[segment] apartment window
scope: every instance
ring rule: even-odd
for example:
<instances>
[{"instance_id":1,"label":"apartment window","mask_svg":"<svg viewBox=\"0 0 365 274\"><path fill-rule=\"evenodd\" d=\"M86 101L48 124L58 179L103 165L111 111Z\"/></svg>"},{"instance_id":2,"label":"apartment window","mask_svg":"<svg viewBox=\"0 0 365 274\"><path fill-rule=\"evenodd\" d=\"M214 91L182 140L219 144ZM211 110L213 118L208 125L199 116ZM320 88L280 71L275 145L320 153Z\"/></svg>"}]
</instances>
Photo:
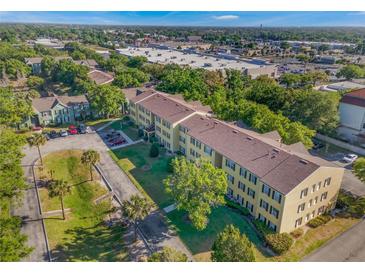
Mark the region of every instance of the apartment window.
<instances>
[{"instance_id":1,"label":"apartment window","mask_svg":"<svg viewBox=\"0 0 365 274\"><path fill-rule=\"evenodd\" d=\"M196 151L196 156L195 154L196 158L200 158L201 156L201 154L197 152Z\"/></svg>"},{"instance_id":2,"label":"apartment window","mask_svg":"<svg viewBox=\"0 0 365 274\"><path fill-rule=\"evenodd\" d=\"M318 196L316 197L315 197L313 201L313 205L317 204L318 200Z\"/></svg>"},{"instance_id":3,"label":"apartment window","mask_svg":"<svg viewBox=\"0 0 365 274\"><path fill-rule=\"evenodd\" d=\"M180 131L184 133L186 133L187 129L184 127L180 125L179 128Z\"/></svg>"},{"instance_id":4,"label":"apartment window","mask_svg":"<svg viewBox=\"0 0 365 274\"><path fill-rule=\"evenodd\" d=\"M241 167L240 168L240 176L241 176L245 178L247 178L247 170Z\"/></svg>"},{"instance_id":5,"label":"apartment window","mask_svg":"<svg viewBox=\"0 0 365 274\"><path fill-rule=\"evenodd\" d=\"M263 184L262 187L262 192L266 194L266 195L270 197L271 190L270 187L269 187L265 184Z\"/></svg>"},{"instance_id":6,"label":"apartment window","mask_svg":"<svg viewBox=\"0 0 365 274\"><path fill-rule=\"evenodd\" d=\"M181 142L185 144L185 138L183 136L179 136L180 143Z\"/></svg>"},{"instance_id":7,"label":"apartment window","mask_svg":"<svg viewBox=\"0 0 365 274\"><path fill-rule=\"evenodd\" d=\"M194 156L195 158L195 151L192 149L190 149L190 155Z\"/></svg>"},{"instance_id":8,"label":"apartment window","mask_svg":"<svg viewBox=\"0 0 365 274\"><path fill-rule=\"evenodd\" d=\"M247 194L250 196L254 199L255 197L255 191L249 188L247 188Z\"/></svg>"},{"instance_id":9,"label":"apartment window","mask_svg":"<svg viewBox=\"0 0 365 274\"><path fill-rule=\"evenodd\" d=\"M241 205L243 205L244 201L243 197L241 195L237 194L236 197L236 201Z\"/></svg>"},{"instance_id":10,"label":"apartment window","mask_svg":"<svg viewBox=\"0 0 365 274\"><path fill-rule=\"evenodd\" d=\"M317 190L319 190L321 187L321 182L319 182L317 186Z\"/></svg>"},{"instance_id":11,"label":"apartment window","mask_svg":"<svg viewBox=\"0 0 365 274\"><path fill-rule=\"evenodd\" d=\"M304 211L305 207L305 203L303 203L299 205L297 211L297 213L299 213L303 211Z\"/></svg>"},{"instance_id":12,"label":"apartment window","mask_svg":"<svg viewBox=\"0 0 365 274\"><path fill-rule=\"evenodd\" d=\"M316 184L312 185L312 193L314 193L316 189Z\"/></svg>"},{"instance_id":13,"label":"apartment window","mask_svg":"<svg viewBox=\"0 0 365 274\"><path fill-rule=\"evenodd\" d=\"M155 126L157 132L161 132L161 128L159 126Z\"/></svg>"},{"instance_id":14,"label":"apartment window","mask_svg":"<svg viewBox=\"0 0 365 274\"><path fill-rule=\"evenodd\" d=\"M261 199L260 202L260 207L266 210L267 212L269 208L269 204L265 201Z\"/></svg>"},{"instance_id":15,"label":"apartment window","mask_svg":"<svg viewBox=\"0 0 365 274\"><path fill-rule=\"evenodd\" d=\"M242 190L244 193L245 191L245 184L240 181L238 183L238 188Z\"/></svg>"},{"instance_id":16,"label":"apartment window","mask_svg":"<svg viewBox=\"0 0 365 274\"><path fill-rule=\"evenodd\" d=\"M329 192L324 192L326 193L322 193L320 201L322 201L326 199L327 199L327 193Z\"/></svg>"},{"instance_id":17,"label":"apartment window","mask_svg":"<svg viewBox=\"0 0 365 274\"><path fill-rule=\"evenodd\" d=\"M164 120L162 120L162 125L169 129L170 129L171 126L170 123Z\"/></svg>"},{"instance_id":18,"label":"apartment window","mask_svg":"<svg viewBox=\"0 0 365 274\"><path fill-rule=\"evenodd\" d=\"M258 219L266 224L266 217L262 216L264 215L259 214Z\"/></svg>"},{"instance_id":19,"label":"apartment window","mask_svg":"<svg viewBox=\"0 0 365 274\"><path fill-rule=\"evenodd\" d=\"M269 228L270 228L274 231L276 232L277 228L277 226L271 222L269 220L268 223Z\"/></svg>"},{"instance_id":20,"label":"apartment window","mask_svg":"<svg viewBox=\"0 0 365 274\"><path fill-rule=\"evenodd\" d=\"M249 181L255 184L255 186L257 182L257 178L254 174L250 173L249 176Z\"/></svg>"},{"instance_id":21,"label":"apartment window","mask_svg":"<svg viewBox=\"0 0 365 274\"><path fill-rule=\"evenodd\" d=\"M231 183L234 184L234 177L232 175L228 174L227 176L227 180Z\"/></svg>"},{"instance_id":22,"label":"apartment window","mask_svg":"<svg viewBox=\"0 0 365 274\"><path fill-rule=\"evenodd\" d=\"M225 164L225 165L234 171L235 169L235 163L229 159L226 159Z\"/></svg>"},{"instance_id":23,"label":"apartment window","mask_svg":"<svg viewBox=\"0 0 365 274\"><path fill-rule=\"evenodd\" d=\"M196 145L195 143L196 147L198 147L200 150L201 148L201 142L197 140L196 141Z\"/></svg>"},{"instance_id":24,"label":"apartment window","mask_svg":"<svg viewBox=\"0 0 365 274\"><path fill-rule=\"evenodd\" d=\"M325 187L330 185L331 181L331 177L327 177L329 178L325 179L323 187L324 186Z\"/></svg>"},{"instance_id":25,"label":"apartment window","mask_svg":"<svg viewBox=\"0 0 365 274\"><path fill-rule=\"evenodd\" d=\"M150 115L150 111L146 110L146 114L149 115Z\"/></svg>"},{"instance_id":26,"label":"apartment window","mask_svg":"<svg viewBox=\"0 0 365 274\"><path fill-rule=\"evenodd\" d=\"M310 208L311 207L313 203L313 199L310 199L308 204L308 208Z\"/></svg>"},{"instance_id":27,"label":"apartment window","mask_svg":"<svg viewBox=\"0 0 365 274\"><path fill-rule=\"evenodd\" d=\"M204 145L204 152L209 155L212 156L213 149L210 147L206 145Z\"/></svg>"},{"instance_id":28,"label":"apartment window","mask_svg":"<svg viewBox=\"0 0 365 274\"><path fill-rule=\"evenodd\" d=\"M278 192L273 190L272 193L272 199L273 199L279 203L279 204L281 203L282 195Z\"/></svg>"},{"instance_id":29,"label":"apartment window","mask_svg":"<svg viewBox=\"0 0 365 274\"><path fill-rule=\"evenodd\" d=\"M324 213L325 209L325 206L321 206L318 210L318 214L320 214Z\"/></svg>"},{"instance_id":30,"label":"apartment window","mask_svg":"<svg viewBox=\"0 0 365 274\"><path fill-rule=\"evenodd\" d=\"M186 151L185 152L185 147L184 149L181 145L179 148L181 153L184 155L185 155Z\"/></svg>"},{"instance_id":31,"label":"apartment window","mask_svg":"<svg viewBox=\"0 0 365 274\"><path fill-rule=\"evenodd\" d=\"M156 115L155 120L159 123L161 123L161 118L157 116Z\"/></svg>"},{"instance_id":32,"label":"apartment window","mask_svg":"<svg viewBox=\"0 0 365 274\"><path fill-rule=\"evenodd\" d=\"M247 201L246 202L246 208L250 210L250 212L253 212L254 206L254 205Z\"/></svg>"},{"instance_id":33,"label":"apartment window","mask_svg":"<svg viewBox=\"0 0 365 274\"><path fill-rule=\"evenodd\" d=\"M300 218L295 221L295 227L297 227L301 225L302 223L302 217Z\"/></svg>"},{"instance_id":34,"label":"apartment window","mask_svg":"<svg viewBox=\"0 0 365 274\"><path fill-rule=\"evenodd\" d=\"M305 222L307 222L310 218L310 214L307 214L305 218Z\"/></svg>"},{"instance_id":35,"label":"apartment window","mask_svg":"<svg viewBox=\"0 0 365 274\"><path fill-rule=\"evenodd\" d=\"M195 138L191 137L190 138L190 143L194 145L195 145Z\"/></svg>"},{"instance_id":36,"label":"apartment window","mask_svg":"<svg viewBox=\"0 0 365 274\"><path fill-rule=\"evenodd\" d=\"M170 143L166 142L166 146L169 150L171 146L170 147Z\"/></svg>"},{"instance_id":37,"label":"apartment window","mask_svg":"<svg viewBox=\"0 0 365 274\"><path fill-rule=\"evenodd\" d=\"M274 216L276 218L280 217L279 216L279 210L278 210L275 208L271 206L270 207L270 214Z\"/></svg>"},{"instance_id":38,"label":"apartment window","mask_svg":"<svg viewBox=\"0 0 365 274\"><path fill-rule=\"evenodd\" d=\"M307 188L303 190L302 189L300 196L300 198L306 197L308 193L308 188Z\"/></svg>"},{"instance_id":39,"label":"apartment window","mask_svg":"<svg viewBox=\"0 0 365 274\"><path fill-rule=\"evenodd\" d=\"M228 187L227 194L230 198L231 197L233 196L233 190L232 189Z\"/></svg>"}]
</instances>

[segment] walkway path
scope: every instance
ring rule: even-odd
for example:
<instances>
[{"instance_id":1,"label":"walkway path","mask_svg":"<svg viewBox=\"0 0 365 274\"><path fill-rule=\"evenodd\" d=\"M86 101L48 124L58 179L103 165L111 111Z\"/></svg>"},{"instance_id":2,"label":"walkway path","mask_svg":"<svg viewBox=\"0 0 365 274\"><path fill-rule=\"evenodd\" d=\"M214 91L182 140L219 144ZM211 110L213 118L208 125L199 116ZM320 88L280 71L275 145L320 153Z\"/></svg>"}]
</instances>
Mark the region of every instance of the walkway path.
<instances>
[{"instance_id":1,"label":"walkway path","mask_svg":"<svg viewBox=\"0 0 365 274\"><path fill-rule=\"evenodd\" d=\"M48 141L45 146L41 147L41 151L43 155L56 151L71 149L82 149L80 150L93 149L99 151L101 159L99 165L103 173L111 185L116 196L122 201L128 199L135 194L141 194L128 177L119 167L110 156L108 152L108 148L98 134L94 133L88 134L74 135L63 138L59 138ZM158 209L150 215L141 225L141 229L148 237L153 246L157 249L163 246L169 246L186 253L192 260L192 256L179 237L173 231L169 229L164 216ZM24 227L24 232L29 236L30 244L36 248L29 260L34 261L42 260L41 254L44 254L44 245L41 241L42 234L39 225L32 225L36 222L31 222L31 229L29 225ZM36 202L33 191L29 197L24 200L24 205L17 210L16 214L22 216L29 215L30 207L32 212L32 219L41 218L35 213ZM25 156L22 161L25 163L30 163L36 160L38 157L37 149L26 147L24 150Z\"/></svg>"}]
</instances>

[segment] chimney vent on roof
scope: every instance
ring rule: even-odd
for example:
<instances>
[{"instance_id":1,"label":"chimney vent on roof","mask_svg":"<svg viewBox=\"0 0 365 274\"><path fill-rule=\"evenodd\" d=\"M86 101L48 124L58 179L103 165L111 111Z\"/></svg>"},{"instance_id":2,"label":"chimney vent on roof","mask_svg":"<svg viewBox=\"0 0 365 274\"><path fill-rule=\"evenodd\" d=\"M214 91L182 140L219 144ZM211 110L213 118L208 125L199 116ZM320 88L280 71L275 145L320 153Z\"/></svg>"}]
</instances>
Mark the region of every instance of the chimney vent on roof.
<instances>
[{"instance_id":1,"label":"chimney vent on roof","mask_svg":"<svg viewBox=\"0 0 365 274\"><path fill-rule=\"evenodd\" d=\"M308 164L308 161L304 160L305 159L300 159L300 162L303 164Z\"/></svg>"},{"instance_id":2,"label":"chimney vent on roof","mask_svg":"<svg viewBox=\"0 0 365 274\"><path fill-rule=\"evenodd\" d=\"M236 130L232 130L234 131L232 132L237 134L239 132Z\"/></svg>"},{"instance_id":3,"label":"chimney vent on roof","mask_svg":"<svg viewBox=\"0 0 365 274\"><path fill-rule=\"evenodd\" d=\"M277 153L279 153L279 150L275 148L272 150Z\"/></svg>"},{"instance_id":4,"label":"chimney vent on roof","mask_svg":"<svg viewBox=\"0 0 365 274\"><path fill-rule=\"evenodd\" d=\"M213 121L215 122L213 123L217 125L219 123L217 121Z\"/></svg>"},{"instance_id":5,"label":"chimney vent on roof","mask_svg":"<svg viewBox=\"0 0 365 274\"><path fill-rule=\"evenodd\" d=\"M249 140L253 140L253 138L249 136L246 138Z\"/></svg>"}]
</instances>

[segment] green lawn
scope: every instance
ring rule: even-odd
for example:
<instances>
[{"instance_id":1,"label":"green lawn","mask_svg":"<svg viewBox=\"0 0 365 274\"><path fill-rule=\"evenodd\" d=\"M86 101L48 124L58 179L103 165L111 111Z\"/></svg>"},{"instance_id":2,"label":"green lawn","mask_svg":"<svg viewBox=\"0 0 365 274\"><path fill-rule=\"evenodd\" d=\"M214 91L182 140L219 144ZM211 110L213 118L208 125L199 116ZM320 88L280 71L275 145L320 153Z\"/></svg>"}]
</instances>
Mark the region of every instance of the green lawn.
<instances>
[{"instance_id":1,"label":"green lawn","mask_svg":"<svg viewBox=\"0 0 365 274\"><path fill-rule=\"evenodd\" d=\"M62 220L61 215L49 217L45 220L46 228L53 256L58 261L122 261L127 259L125 248L121 240L123 234L123 230L119 225L111 228L104 225L104 220L111 208L111 204L109 200L105 200L98 204L93 203L95 199L107 193L107 191L98 181L92 182L88 181L89 178L88 169L80 163L80 156L82 152L74 150L72 151L63 151L50 154L44 157L44 166L42 170L38 170L37 175L40 177L49 177L49 171L54 170L54 178L67 180L73 185L71 194L65 196L65 208L70 208L72 212L67 214L66 220ZM40 194L43 212L60 209L60 202L58 198L49 199L47 189L41 187Z\"/></svg>"},{"instance_id":2,"label":"green lawn","mask_svg":"<svg viewBox=\"0 0 365 274\"><path fill-rule=\"evenodd\" d=\"M140 143L135 145L130 146L115 150L111 152L117 157L119 166L124 170L129 172L138 182L153 200L162 208L173 203L172 197L166 194L162 181L168 176L167 167L169 158L165 154L165 150L160 147L160 156L156 158L149 157L149 152L151 145L150 143Z\"/></svg>"},{"instance_id":3,"label":"green lawn","mask_svg":"<svg viewBox=\"0 0 365 274\"><path fill-rule=\"evenodd\" d=\"M208 260L210 251L216 237L219 232L223 231L226 225L232 224L239 228L253 243L255 246L255 253L258 253L257 245L263 244L254 230L243 217L241 214L234 210L225 206L221 206L213 209L209 218L209 222L205 230L199 231L194 228L189 221L185 212L176 210L166 215L174 225L182 240L190 250L197 260Z\"/></svg>"}]
</instances>

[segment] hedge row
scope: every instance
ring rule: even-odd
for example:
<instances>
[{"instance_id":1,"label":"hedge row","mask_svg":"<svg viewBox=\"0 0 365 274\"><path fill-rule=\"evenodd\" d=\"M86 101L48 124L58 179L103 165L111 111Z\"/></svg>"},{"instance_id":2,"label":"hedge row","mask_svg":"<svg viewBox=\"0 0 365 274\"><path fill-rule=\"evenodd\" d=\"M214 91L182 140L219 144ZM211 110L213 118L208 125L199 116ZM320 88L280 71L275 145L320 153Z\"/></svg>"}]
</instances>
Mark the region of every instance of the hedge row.
<instances>
[{"instance_id":1,"label":"hedge row","mask_svg":"<svg viewBox=\"0 0 365 274\"><path fill-rule=\"evenodd\" d=\"M274 234L270 234L265 237L266 242L274 252L280 255L281 254L285 253L290 248L294 241L293 240L291 236L287 233L276 233Z\"/></svg>"},{"instance_id":2,"label":"hedge row","mask_svg":"<svg viewBox=\"0 0 365 274\"><path fill-rule=\"evenodd\" d=\"M328 222L333 218L329 215L321 215L311 220L307 223L307 225L313 228L315 228L327 223Z\"/></svg>"},{"instance_id":3,"label":"hedge row","mask_svg":"<svg viewBox=\"0 0 365 274\"><path fill-rule=\"evenodd\" d=\"M239 211L241 211L239 212L245 216L249 216L250 214L248 209L243 207L236 203L228 199L226 199L226 206L231 207L229 208L233 208Z\"/></svg>"}]
</instances>

